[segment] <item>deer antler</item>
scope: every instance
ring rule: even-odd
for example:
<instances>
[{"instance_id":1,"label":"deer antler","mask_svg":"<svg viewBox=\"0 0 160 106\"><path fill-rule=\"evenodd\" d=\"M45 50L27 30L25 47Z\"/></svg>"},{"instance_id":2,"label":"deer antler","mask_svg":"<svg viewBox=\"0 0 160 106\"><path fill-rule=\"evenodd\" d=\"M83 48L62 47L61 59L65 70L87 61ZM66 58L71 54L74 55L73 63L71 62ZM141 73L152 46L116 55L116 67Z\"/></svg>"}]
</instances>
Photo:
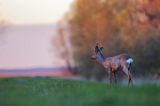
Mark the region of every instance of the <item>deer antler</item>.
<instances>
[{"instance_id":1,"label":"deer antler","mask_svg":"<svg viewBox=\"0 0 160 106\"><path fill-rule=\"evenodd\" d=\"M100 48L102 47L102 43L97 42L96 45L99 49Z\"/></svg>"},{"instance_id":2,"label":"deer antler","mask_svg":"<svg viewBox=\"0 0 160 106\"><path fill-rule=\"evenodd\" d=\"M102 43L99 43L99 46L102 47Z\"/></svg>"},{"instance_id":3,"label":"deer antler","mask_svg":"<svg viewBox=\"0 0 160 106\"><path fill-rule=\"evenodd\" d=\"M99 42L96 42L96 46L99 46Z\"/></svg>"}]
</instances>

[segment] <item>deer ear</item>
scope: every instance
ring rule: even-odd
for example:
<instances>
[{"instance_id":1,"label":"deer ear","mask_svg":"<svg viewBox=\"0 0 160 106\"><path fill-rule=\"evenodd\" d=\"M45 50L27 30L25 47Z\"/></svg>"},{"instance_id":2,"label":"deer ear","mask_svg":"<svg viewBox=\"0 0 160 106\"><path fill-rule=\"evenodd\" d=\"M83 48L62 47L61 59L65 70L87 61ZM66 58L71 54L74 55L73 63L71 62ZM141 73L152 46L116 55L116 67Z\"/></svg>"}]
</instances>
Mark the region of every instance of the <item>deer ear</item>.
<instances>
[{"instance_id":1,"label":"deer ear","mask_svg":"<svg viewBox=\"0 0 160 106\"><path fill-rule=\"evenodd\" d=\"M100 50L103 50L103 47L101 47Z\"/></svg>"}]
</instances>

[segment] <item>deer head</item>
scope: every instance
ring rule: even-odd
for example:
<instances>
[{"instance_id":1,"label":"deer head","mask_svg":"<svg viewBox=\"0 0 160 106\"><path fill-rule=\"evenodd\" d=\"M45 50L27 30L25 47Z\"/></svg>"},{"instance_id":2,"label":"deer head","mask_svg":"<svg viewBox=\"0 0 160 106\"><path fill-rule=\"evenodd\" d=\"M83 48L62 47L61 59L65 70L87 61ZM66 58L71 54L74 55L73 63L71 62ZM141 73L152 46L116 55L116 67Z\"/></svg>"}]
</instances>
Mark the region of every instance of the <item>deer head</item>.
<instances>
[{"instance_id":1,"label":"deer head","mask_svg":"<svg viewBox=\"0 0 160 106\"><path fill-rule=\"evenodd\" d=\"M94 59L99 59L100 55L102 55L102 53L103 47L98 44L100 43L97 43L92 53L91 59L96 60Z\"/></svg>"}]
</instances>

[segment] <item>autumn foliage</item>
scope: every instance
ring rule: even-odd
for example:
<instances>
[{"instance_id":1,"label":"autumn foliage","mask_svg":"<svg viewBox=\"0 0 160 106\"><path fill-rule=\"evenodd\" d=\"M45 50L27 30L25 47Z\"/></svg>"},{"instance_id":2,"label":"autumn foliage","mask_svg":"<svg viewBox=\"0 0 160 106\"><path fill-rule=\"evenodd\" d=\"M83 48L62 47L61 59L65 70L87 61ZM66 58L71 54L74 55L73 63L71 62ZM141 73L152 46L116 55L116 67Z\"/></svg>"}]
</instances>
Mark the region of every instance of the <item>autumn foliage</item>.
<instances>
[{"instance_id":1,"label":"autumn foliage","mask_svg":"<svg viewBox=\"0 0 160 106\"><path fill-rule=\"evenodd\" d=\"M105 75L103 71L98 70L99 66L94 62L90 59L90 55L96 43L96 42L100 42L104 47L104 52L105 56L112 56L116 55L120 53L128 53L132 55L134 59L134 64L133 68L135 73L152 73L150 72L158 73L160 65L160 47L159 49L160 43L160 0L76 0L73 5L69 20L68 19L70 29L72 44L74 48L74 55L80 75L81 74L88 77L94 77L101 78Z\"/></svg>"}]
</instances>

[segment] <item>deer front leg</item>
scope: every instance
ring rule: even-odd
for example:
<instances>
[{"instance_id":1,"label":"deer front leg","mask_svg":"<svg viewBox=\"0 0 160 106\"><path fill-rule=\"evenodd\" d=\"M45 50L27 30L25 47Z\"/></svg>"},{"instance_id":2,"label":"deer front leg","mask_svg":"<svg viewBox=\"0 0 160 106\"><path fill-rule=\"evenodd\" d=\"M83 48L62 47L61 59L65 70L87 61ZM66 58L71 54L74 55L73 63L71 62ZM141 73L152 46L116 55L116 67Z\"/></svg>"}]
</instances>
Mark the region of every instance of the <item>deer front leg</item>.
<instances>
[{"instance_id":1,"label":"deer front leg","mask_svg":"<svg viewBox=\"0 0 160 106\"><path fill-rule=\"evenodd\" d=\"M113 72L115 84L117 84L116 72L115 71Z\"/></svg>"},{"instance_id":2,"label":"deer front leg","mask_svg":"<svg viewBox=\"0 0 160 106\"><path fill-rule=\"evenodd\" d=\"M114 83L117 84L116 71L114 68L111 68L112 75L114 76Z\"/></svg>"},{"instance_id":3,"label":"deer front leg","mask_svg":"<svg viewBox=\"0 0 160 106\"><path fill-rule=\"evenodd\" d=\"M112 82L112 73L110 68L107 68L106 70L108 74L109 78L109 83L111 86Z\"/></svg>"}]
</instances>

